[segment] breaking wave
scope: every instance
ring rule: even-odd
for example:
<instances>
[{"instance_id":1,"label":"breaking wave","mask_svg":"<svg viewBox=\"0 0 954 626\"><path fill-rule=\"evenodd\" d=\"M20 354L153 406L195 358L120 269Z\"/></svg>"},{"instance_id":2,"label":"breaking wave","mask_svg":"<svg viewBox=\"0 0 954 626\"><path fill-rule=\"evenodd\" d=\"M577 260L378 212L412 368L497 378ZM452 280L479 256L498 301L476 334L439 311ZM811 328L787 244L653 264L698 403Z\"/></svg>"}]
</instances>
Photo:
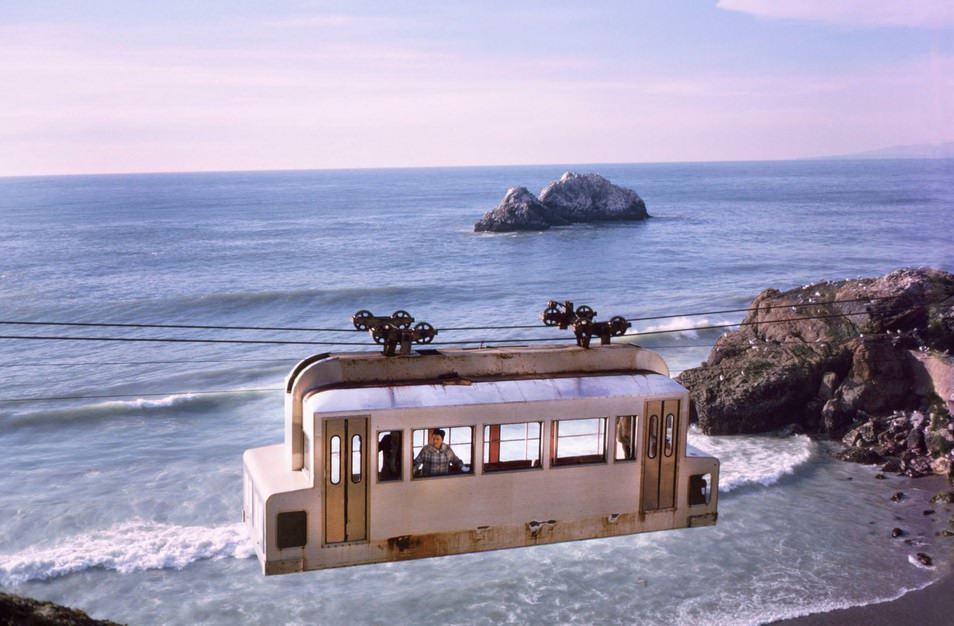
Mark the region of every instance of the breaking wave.
<instances>
[{"instance_id":1,"label":"breaking wave","mask_svg":"<svg viewBox=\"0 0 954 626\"><path fill-rule=\"evenodd\" d=\"M10 427L51 424L60 424L91 422L114 417L132 415L141 415L146 412L155 413L177 413L182 411L203 412L221 408L228 403L245 403L244 396L250 394L281 393L270 389L249 388L207 393L185 393L154 397L143 397L127 400L112 400L65 408L43 409L16 414L5 419L2 423Z\"/></svg>"},{"instance_id":2,"label":"breaking wave","mask_svg":"<svg viewBox=\"0 0 954 626\"><path fill-rule=\"evenodd\" d=\"M815 444L808 436L800 435L786 437L766 436L704 436L694 426L689 433L689 444L720 459L719 492L724 493L746 486L771 486L786 476L793 474L812 459L815 453Z\"/></svg>"},{"instance_id":3,"label":"breaking wave","mask_svg":"<svg viewBox=\"0 0 954 626\"><path fill-rule=\"evenodd\" d=\"M96 568L125 573L158 569L182 569L199 560L231 558L248 558L254 555L254 549L248 540L242 523L216 527L182 526L142 521L131 521L115 525L107 529L73 536L47 548L30 547L11 554L0 554L0 587L7 587L37 580L46 580Z\"/></svg>"}]
</instances>

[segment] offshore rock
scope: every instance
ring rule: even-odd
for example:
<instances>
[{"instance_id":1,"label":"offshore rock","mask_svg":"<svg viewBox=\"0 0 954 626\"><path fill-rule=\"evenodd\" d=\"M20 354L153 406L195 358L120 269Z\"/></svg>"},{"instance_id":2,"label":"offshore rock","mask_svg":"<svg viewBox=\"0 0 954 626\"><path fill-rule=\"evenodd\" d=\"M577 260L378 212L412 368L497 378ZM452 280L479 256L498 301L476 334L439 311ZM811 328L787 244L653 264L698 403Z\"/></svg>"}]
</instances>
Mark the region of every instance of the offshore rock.
<instances>
[{"instance_id":1,"label":"offshore rock","mask_svg":"<svg viewBox=\"0 0 954 626\"><path fill-rule=\"evenodd\" d=\"M566 172L559 180L549 184L538 199L524 187L511 188L498 206L484 215L474 226L476 232L540 231L555 226L581 222L642 220L649 217L643 201L634 191L617 186L598 174L580 174Z\"/></svg>"},{"instance_id":2,"label":"offshore rock","mask_svg":"<svg viewBox=\"0 0 954 626\"><path fill-rule=\"evenodd\" d=\"M509 189L498 206L484 215L482 219L475 224L475 232L485 232L537 231L549 229L551 225L569 223L563 220L555 219L549 214L548 209L531 193L524 187L515 187Z\"/></svg>"},{"instance_id":3,"label":"offshore rock","mask_svg":"<svg viewBox=\"0 0 954 626\"><path fill-rule=\"evenodd\" d=\"M595 173L581 174L566 171L559 180L549 184L540 194L540 200L552 213L570 222L614 221L629 220L643 220L649 217L644 201L633 191L613 184L605 178Z\"/></svg>"}]
</instances>

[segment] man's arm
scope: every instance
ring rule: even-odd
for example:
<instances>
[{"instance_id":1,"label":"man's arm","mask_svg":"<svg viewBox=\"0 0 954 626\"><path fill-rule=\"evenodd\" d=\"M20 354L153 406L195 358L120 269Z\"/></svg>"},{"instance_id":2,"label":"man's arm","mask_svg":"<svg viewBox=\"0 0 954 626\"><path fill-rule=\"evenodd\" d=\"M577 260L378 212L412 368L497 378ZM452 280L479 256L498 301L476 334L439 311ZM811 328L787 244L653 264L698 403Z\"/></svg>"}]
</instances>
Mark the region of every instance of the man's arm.
<instances>
[{"instance_id":1,"label":"man's arm","mask_svg":"<svg viewBox=\"0 0 954 626\"><path fill-rule=\"evenodd\" d=\"M452 448L448 447L447 451L448 455L448 459L449 465L462 468L463 467L463 463L453 450Z\"/></svg>"}]
</instances>

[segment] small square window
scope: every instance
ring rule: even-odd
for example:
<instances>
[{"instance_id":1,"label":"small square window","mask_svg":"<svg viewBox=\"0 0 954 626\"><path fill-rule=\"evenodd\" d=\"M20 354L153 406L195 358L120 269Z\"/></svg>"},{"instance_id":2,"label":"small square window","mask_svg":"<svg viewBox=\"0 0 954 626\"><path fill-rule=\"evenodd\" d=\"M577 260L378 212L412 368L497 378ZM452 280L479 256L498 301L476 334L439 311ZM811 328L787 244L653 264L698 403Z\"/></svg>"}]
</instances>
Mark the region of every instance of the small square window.
<instances>
[{"instance_id":1,"label":"small square window","mask_svg":"<svg viewBox=\"0 0 954 626\"><path fill-rule=\"evenodd\" d=\"M493 424L484 426L483 455L483 472L540 468L542 422L525 422L508 424Z\"/></svg>"},{"instance_id":2,"label":"small square window","mask_svg":"<svg viewBox=\"0 0 954 626\"><path fill-rule=\"evenodd\" d=\"M460 474L471 474L473 470L472 462L473 450L473 426L454 426L412 430L412 476L416 478ZM438 453L432 445L434 435L441 435L441 448Z\"/></svg>"},{"instance_id":3,"label":"small square window","mask_svg":"<svg viewBox=\"0 0 954 626\"><path fill-rule=\"evenodd\" d=\"M607 417L591 418L553 421L552 439L551 464L555 466L605 462L606 428Z\"/></svg>"}]
</instances>

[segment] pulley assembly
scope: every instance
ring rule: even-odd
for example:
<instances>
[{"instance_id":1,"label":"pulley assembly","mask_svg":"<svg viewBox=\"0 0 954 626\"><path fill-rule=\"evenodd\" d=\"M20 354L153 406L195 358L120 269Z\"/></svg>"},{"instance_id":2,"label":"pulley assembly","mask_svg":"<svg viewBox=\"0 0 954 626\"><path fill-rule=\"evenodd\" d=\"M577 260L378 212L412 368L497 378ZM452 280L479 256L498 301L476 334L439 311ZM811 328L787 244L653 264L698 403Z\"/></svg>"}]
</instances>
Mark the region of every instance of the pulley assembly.
<instances>
[{"instance_id":1,"label":"pulley assembly","mask_svg":"<svg viewBox=\"0 0 954 626\"><path fill-rule=\"evenodd\" d=\"M581 305L575 308L572 301L566 301L562 303L550 300L541 316L545 326L552 327L558 327L563 330L572 327L578 347L589 348L592 337L596 336L600 338L601 345L609 345L611 336L622 336L632 325L623 316L613 316L609 321L595 322L597 312L587 305Z\"/></svg>"},{"instance_id":2,"label":"pulley assembly","mask_svg":"<svg viewBox=\"0 0 954 626\"><path fill-rule=\"evenodd\" d=\"M368 310L359 310L352 317L352 322L355 328L360 331L368 331L375 343L382 345L382 351L385 356L395 356L399 345L401 355L409 355L411 343L424 344L430 344L439 332L432 325L426 322L421 322L414 324L415 318L405 310L397 310L389 316L376 316Z\"/></svg>"}]
</instances>

